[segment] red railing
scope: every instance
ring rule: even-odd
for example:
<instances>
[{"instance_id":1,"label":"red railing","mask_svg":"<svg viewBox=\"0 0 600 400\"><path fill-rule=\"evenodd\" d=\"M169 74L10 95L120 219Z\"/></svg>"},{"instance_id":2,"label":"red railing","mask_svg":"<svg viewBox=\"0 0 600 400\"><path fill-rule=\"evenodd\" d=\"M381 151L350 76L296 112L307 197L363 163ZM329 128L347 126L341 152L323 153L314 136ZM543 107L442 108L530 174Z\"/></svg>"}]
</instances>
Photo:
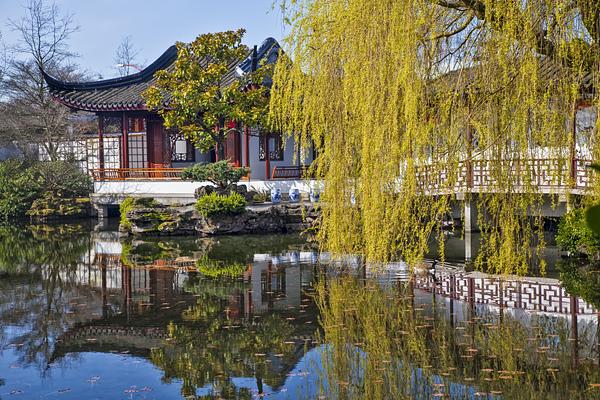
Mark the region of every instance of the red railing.
<instances>
[{"instance_id":1,"label":"red railing","mask_svg":"<svg viewBox=\"0 0 600 400\"><path fill-rule=\"evenodd\" d=\"M308 167L304 166L276 166L273 170L272 175L272 179L300 179L305 178L308 172Z\"/></svg>"},{"instance_id":2,"label":"red railing","mask_svg":"<svg viewBox=\"0 0 600 400\"><path fill-rule=\"evenodd\" d=\"M92 176L95 181L114 181L137 180L180 180L183 168L106 168L92 170Z\"/></svg>"}]
</instances>

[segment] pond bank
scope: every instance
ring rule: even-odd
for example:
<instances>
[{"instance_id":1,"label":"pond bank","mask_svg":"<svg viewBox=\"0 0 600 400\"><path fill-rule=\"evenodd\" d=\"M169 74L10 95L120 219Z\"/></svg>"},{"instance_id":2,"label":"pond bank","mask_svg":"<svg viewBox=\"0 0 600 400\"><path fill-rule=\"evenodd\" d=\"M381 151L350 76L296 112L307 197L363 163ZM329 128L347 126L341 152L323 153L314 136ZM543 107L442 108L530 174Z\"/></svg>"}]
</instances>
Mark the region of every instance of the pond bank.
<instances>
[{"instance_id":1,"label":"pond bank","mask_svg":"<svg viewBox=\"0 0 600 400\"><path fill-rule=\"evenodd\" d=\"M202 216L193 205L178 206L156 205L149 207L137 207L126 212L120 227L120 232L126 235L130 234L136 236L184 236L189 235L206 236L259 233L277 233L302 232L313 229L319 221L321 213L319 207L311 203L282 203L247 206L241 214L224 214L208 217Z\"/></svg>"}]
</instances>

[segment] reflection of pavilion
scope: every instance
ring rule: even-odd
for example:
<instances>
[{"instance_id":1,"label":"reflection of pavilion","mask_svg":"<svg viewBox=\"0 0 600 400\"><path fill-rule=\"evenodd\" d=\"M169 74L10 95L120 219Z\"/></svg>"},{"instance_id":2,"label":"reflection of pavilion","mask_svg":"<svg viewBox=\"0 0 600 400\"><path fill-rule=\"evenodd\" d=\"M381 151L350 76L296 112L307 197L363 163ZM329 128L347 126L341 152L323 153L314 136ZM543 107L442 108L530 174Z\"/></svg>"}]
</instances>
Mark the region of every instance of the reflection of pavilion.
<instances>
[{"instance_id":1,"label":"reflection of pavilion","mask_svg":"<svg viewBox=\"0 0 600 400\"><path fill-rule=\"evenodd\" d=\"M301 303L301 293L313 280L314 276L311 263L314 259L314 252L294 252L279 256L274 256L262 254L256 254L250 268L249 275L251 286L252 312L260 314L265 311L282 310L293 307L298 307Z\"/></svg>"},{"instance_id":2,"label":"reflection of pavilion","mask_svg":"<svg viewBox=\"0 0 600 400\"><path fill-rule=\"evenodd\" d=\"M111 234L96 239L93 252L66 279L79 286L87 286L100 293L97 299L99 304L89 307L103 310L94 316L88 316L86 321L75 325L59 337L52 359L58 359L69 353L92 352L123 352L149 358L153 349L165 348L169 337L168 326L172 323L188 327L202 337L204 327L203 323L186 320L181 316L198 306L198 294L188 291L199 276L194 261L188 257L172 260L157 260L142 266L125 266L122 259L123 246ZM221 305L228 318L252 325L254 315L273 311L283 313L281 319L294 315L307 298L303 291L313 279L313 253L294 252L277 256L260 254L255 256L241 280L231 287ZM316 325L298 324L289 340L297 343L290 359L283 360L269 356L271 374L283 382L287 373L303 355L305 350L305 338L312 336Z\"/></svg>"}]
</instances>

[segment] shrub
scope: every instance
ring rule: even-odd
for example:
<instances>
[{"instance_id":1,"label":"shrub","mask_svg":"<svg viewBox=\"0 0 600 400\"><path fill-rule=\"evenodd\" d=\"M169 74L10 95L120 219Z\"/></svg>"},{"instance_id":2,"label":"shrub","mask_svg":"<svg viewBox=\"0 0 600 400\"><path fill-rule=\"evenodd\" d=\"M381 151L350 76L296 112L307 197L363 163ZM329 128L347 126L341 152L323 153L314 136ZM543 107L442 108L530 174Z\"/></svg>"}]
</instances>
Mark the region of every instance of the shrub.
<instances>
[{"instance_id":1,"label":"shrub","mask_svg":"<svg viewBox=\"0 0 600 400\"><path fill-rule=\"evenodd\" d=\"M131 228L131 223L127 218L126 213L130 211L137 208L153 208L158 206L161 204L152 198L142 198L126 197L122 202L119 207L120 213L120 224L123 229L128 230Z\"/></svg>"},{"instance_id":2,"label":"shrub","mask_svg":"<svg viewBox=\"0 0 600 400\"><path fill-rule=\"evenodd\" d=\"M30 162L22 160L7 160L0 163L0 220L4 222L15 219L23 218L31 207L34 201L38 199L61 199L88 196L91 189L91 181L89 177L78 169L74 164L65 161L45 162Z\"/></svg>"},{"instance_id":3,"label":"shrub","mask_svg":"<svg viewBox=\"0 0 600 400\"><path fill-rule=\"evenodd\" d=\"M269 192L263 191L261 192L257 192L257 193L253 195L252 200L253 202L258 203L262 203L271 201L271 196Z\"/></svg>"},{"instance_id":4,"label":"shrub","mask_svg":"<svg viewBox=\"0 0 600 400\"><path fill-rule=\"evenodd\" d=\"M39 162L32 165L28 170L28 175L40 193L50 193L53 197L66 198L84 197L88 196L92 188L92 183L90 177L79 169L75 164L65 161L49 161L47 162Z\"/></svg>"},{"instance_id":5,"label":"shrub","mask_svg":"<svg viewBox=\"0 0 600 400\"><path fill-rule=\"evenodd\" d=\"M597 256L600 251L600 237L591 230L586 223L585 218L585 209L578 208L570 211L562 217L558 227L558 232L556 236L556 241L560 248L573 254L593 256Z\"/></svg>"},{"instance_id":6,"label":"shrub","mask_svg":"<svg viewBox=\"0 0 600 400\"><path fill-rule=\"evenodd\" d=\"M40 196L39 187L33 183L28 175L27 171L31 164L25 161L17 160L8 160L0 163L0 222L6 222L10 220L24 217L26 213L35 199Z\"/></svg>"},{"instance_id":7,"label":"shrub","mask_svg":"<svg viewBox=\"0 0 600 400\"><path fill-rule=\"evenodd\" d=\"M570 260L559 262L557 266L560 272L560 278L561 284L568 293L580 297L597 309L600 309L600 266L596 263L589 264L589 260Z\"/></svg>"},{"instance_id":8,"label":"shrub","mask_svg":"<svg viewBox=\"0 0 600 400\"><path fill-rule=\"evenodd\" d=\"M223 189L232 184L236 184L242 178L248 175L250 169L242 167L235 167L226 160L221 161L209 164L197 164L191 167L185 169L182 173L182 179L193 181L209 181L219 188Z\"/></svg>"},{"instance_id":9,"label":"shrub","mask_svg":"<svg viewBox=\"0 0 600 400\"><path fill-rule=\"evenodd\" d=\"M213 193L203 196L196 202L196 208L202 216L207 217L226 214L239 214L243 211L247 203L244 197L238 193L231 193L228 195L220 195L214 192Z\"/></svg>"}]
</instances>

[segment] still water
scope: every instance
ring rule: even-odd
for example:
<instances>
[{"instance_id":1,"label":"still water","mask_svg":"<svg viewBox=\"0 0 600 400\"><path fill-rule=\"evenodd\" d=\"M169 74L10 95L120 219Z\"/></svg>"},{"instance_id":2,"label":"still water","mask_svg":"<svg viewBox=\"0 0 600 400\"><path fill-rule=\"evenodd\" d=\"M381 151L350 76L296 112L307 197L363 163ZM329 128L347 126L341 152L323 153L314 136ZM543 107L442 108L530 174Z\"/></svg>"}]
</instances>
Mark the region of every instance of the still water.
<instances>
[{"instance_id":1,"label":"still water","mask_svg":"<svg viewBox=\"0 0 600 400\"><path fill-rule=\"evenodd\" d=\"M483 276L439 273L435 281L430 275L409 276L402 265L392 265L387 271L363 271L351 260L333 265L300 236L249 236L212 239L158 239L145 241L120 239L116 232L68 226L0 229L0 399L246 399L266 397L276 399L600 399L600 381L598 323L598 274L578 265L565 266L558 275L561 279L498 280Z\"/></svg>"}]
</instances>

